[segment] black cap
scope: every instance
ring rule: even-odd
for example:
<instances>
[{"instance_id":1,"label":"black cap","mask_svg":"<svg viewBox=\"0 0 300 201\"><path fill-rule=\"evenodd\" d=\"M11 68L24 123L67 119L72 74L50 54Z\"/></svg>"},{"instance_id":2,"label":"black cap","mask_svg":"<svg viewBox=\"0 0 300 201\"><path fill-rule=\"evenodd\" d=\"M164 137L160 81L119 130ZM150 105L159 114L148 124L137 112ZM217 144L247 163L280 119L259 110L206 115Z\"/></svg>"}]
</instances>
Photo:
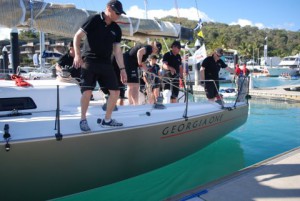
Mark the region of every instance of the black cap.
<instances>
[{"instance_id":1,"label":"black cap","mask_svg":"<svg viewBox=\"0 0 300 201\"><path fill-rule=\"evenodd\" d=\"M116 0L111 0L106 4L109 6L118 14L118 13L121 14L122 14L122 13L126 15L126 14L123 9L122 3L120 1Z\"/></svg>"},{"instance_id":2,"label":"black cap","mask_svg":"<svg viewBox=\"0 0 300 201\"><path fill-rule=\"evenodd\" d=\"M172 49L172 47L176 47L180 49L181 49L181 45L180 41L174 41L171 46Z\"/></svg>"},{"instance_id":3,"label":"black cap","mask_svg":"<svg viewBox=\"0 0 300 201\"><path fill-rule=\"evenodd\" d=\"M162 48L162 44L161 43L156 41L156 46L158 50L158 54L161 52Z\"/></svg>"},{"instance_id":4,"label":"black cap","mask_svg":"<svg viewBox=\"0 0 300 201\"><path fill-rule=\"evenodd\" d=\"M216 52L218 55L223 56L223 49L221 48L217 48L215 52Z\"/></svg>"}]
</instances>

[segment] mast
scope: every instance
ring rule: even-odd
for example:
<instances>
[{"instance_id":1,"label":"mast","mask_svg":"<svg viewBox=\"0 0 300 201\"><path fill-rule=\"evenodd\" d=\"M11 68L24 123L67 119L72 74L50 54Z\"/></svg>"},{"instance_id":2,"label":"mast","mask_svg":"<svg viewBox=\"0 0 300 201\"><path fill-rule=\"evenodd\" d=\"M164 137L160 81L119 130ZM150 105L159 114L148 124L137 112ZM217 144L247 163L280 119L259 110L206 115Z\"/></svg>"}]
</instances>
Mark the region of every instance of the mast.
<instances>
[{"instance_id":1,"label":"mast","mask_svg":"<svg viewBox=\"0 0 300 201\"><path fill-rule=\"evenodd\" d=\"M147 14L148 10L147 7L148 9L148 1L146 0L144 0L145 12L145 19L148 19L148 12ZM147 38L147 44L151 43L150 42L149 38Z\"/></svg>"},{"instance_id":2,"label":"mast","mask_svg":"<svg viewBox=\"0 0 300 201\"><path fill-rule=\"evenodd\" d=\"M267 49L268 49L267 45L267 41L268 37L265 37L265 41L264 50L264 61L266 66L267 62L267 55L268 57L267 53Z\"/></svg>"}]
</instances>

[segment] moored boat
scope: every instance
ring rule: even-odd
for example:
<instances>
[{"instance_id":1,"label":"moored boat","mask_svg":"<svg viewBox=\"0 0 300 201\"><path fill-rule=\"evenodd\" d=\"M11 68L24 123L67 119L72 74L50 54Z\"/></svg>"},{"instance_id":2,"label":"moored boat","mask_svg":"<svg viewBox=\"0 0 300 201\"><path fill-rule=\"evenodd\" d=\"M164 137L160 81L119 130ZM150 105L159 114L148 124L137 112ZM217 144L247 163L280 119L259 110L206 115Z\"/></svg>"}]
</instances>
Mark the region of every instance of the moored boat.
<instances>
[{"instance_id":1,"label":"moored boat","mask_svg":"<svg viewBox=\"0 0 300 201\"><path fill-rule=\"evenodd\" d=\"M3 137L0 141L0 157L2 161L0 168L2 180L0 187L1 198L5 200L45 200L70 194L109 184L144 173L176 161L201 149L239 127L247 120L248 112L248 102L244 99L221 105L209 102L201 103L190 102L171 104L165 104L164 109L157 109L152 105L126 106L118 106L118 110L113 113L113 117L125 124L121 128L103 128L98 124L104 116L101 106L91 102L87 116L92 132L82 133L79 128L80 112L80 90L76 84L59 82L55 80L25 80L29 84L25 87L15 86L15 81L1 80L0 85L0 121Z\"/></svg>"}]
</instances>

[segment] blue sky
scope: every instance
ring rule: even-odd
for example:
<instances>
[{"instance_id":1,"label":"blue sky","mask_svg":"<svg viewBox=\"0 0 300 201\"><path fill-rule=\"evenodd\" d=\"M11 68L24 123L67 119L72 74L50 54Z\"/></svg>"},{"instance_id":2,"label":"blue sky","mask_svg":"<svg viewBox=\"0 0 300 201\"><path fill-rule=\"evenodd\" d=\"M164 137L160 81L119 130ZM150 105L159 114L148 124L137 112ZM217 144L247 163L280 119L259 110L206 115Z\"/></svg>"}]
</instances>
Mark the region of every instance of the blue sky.
<instances>
[{"instance_id":1,"label":"blue sky","mask_svg":"<svg viewBox=\"0 0 300 201\"><path fill-rule=\"evenodd\" d=\"M231 1L217 0L210 1L206 0L147 0L148 18L160 18L169 15L184 17L193 20L198 21L199 17L204 21L210 21L230 24L238 24L242 26L248 25L252 26L256 26L261 29L263 28L278 29L284 29L292 31L300 31L300 0L229 0ZM64 4L69 3L75 4L77 8L83 8L88 10L101 11L104 9L108 0L45 0L45 2L54 3L60 3ZM145 0L120 0L123 4L124 9L128 16L135 17L145 18ZM0 39L3 39L9 30L0 29ZM177 4L178 10L175 8Z\"/></svg>"},{"instance_id":2,"label":"blue sky","mask_svg":"<svg viewBox=\"0 0 300 201\"><path fill-rule=\"evenodd\" d=\"M205 0L147 0L148 4L147 10L149 18L154 16L159 17L168 14L172 14L177 16L176 8L176 2L179 9L179 17L187 17L191 19L198 19L197 11L192 9L198 7L200 17L205 21L211 21L229 24L237 23L235 24L257 26L260 28L273 28L284 29L294 31L300 31L300 0L232 0L228 1L220 0L215 0L211 1ZM50 0L51 2L64 3L72 2L79 8L83 8L100 11L105 8L106 0ZM125 10L129 16L136 17L141 16L145 17L144 11L145 9L144 0L121 0Z\"/></svg>"}]
</instances>

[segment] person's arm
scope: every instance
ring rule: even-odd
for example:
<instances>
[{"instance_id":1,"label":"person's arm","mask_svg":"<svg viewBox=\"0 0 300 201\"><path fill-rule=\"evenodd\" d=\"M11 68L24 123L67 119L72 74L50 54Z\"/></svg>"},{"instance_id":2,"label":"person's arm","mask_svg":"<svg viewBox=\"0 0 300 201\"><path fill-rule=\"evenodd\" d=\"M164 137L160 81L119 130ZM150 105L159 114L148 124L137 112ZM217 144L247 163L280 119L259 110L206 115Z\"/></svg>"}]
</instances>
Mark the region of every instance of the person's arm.
<instances>
[{"instance_id":1,"label":"person's arm","mask_svg":"<svg viewBox=\"0 0 300 201\"><path fill-rule=\"evenodd\" d=\"M73 39L73 43L74 49L75 54L73 64L76 69L81 67L81 66L83 62L81 57L80 44L82 39L86 36L85 32L83 32L80 28L76 33Z\"/></svg>"},{"instance_id":2,"label":"person's arm","mask_svg":"<svg viewBox=\"0 0 300 201\"><path fill-rule=\"evenodd\" d=\"M183 78L184 71L183 66L184 65L180 65L179 68L180 70L179 74L180 72L180 77Z\"/></svg>"},{"instance_id":3,"label":"person's arm","mask_svg":"<svg viewBox=\"0 0 300 201\"><path fill-rule=\"evenodd\" d=\"M122 51L120 43L114 43L113 46L113 53L116 59L116 61L119 67L120 71L121 81L122 83L126 83L127 81L127 76L124 63Z\"/></svg>"},{"instance_id":4,"label":"person's arm","mask_svg":"<svg viewBox=\"0 0 300 201\"><path fill-rule=\"evenodd\" d=\"M146 72L143 72L142 80L143 78L143 80L146 84L147 86L149 84L146 76L147 76Z\"/></svg>"},{"instance_id":5,"label":"person's arm","mask_svg":"<svg viewBox=\"0 0 300 201\"><path fill-rule=\"evenodd\" d=\"M165 61L164 63L163 61L163 69L168 70L170 71L172 75L176 74L176 72L175 68L167 64L169 63Z\"/></svg>"},{"instance_id":6,"label":"person's arm","mask_svg":"<svg viewBox=\"0 0 300 201\"><path fill-rule=\"evenodd\" d=\"M235 70L234 69L227 66L225 69L232 74L235 74Z\"/></svg>"},{"instance_id":7,"label":"person's arm","mask_svg":"<svg viewBox=\"0 0 300 201\"><path fill-rule=\"evenodd\" d=\"M61 67L57 62L55 66L57 72L62 72L62 68Z\"/></svg>"},{"instance_id":8,"label":"person's arm","mask_svg":"<svg viewBox=\"0 0 300 201\"><path fill-rule=\"evenodd\" d=\"M202 66L201 65L200 72L200 84L203 85L204 85L205 81L205 68Z\"/></svg>"},{"instance_id":9,"label":"person's arm","mask_svg":"<svg viewBox=\"0 0 300 201\"><path fill-rule=\"evenodd\" d=\"M146 53L146 48L144 47L142 48L140 48L137 53L137 59L139 67L143 69L143 71L147 71L147 69L146 64L142 62L142 59L143 57Z\"/></svg>"}]
</instances>

